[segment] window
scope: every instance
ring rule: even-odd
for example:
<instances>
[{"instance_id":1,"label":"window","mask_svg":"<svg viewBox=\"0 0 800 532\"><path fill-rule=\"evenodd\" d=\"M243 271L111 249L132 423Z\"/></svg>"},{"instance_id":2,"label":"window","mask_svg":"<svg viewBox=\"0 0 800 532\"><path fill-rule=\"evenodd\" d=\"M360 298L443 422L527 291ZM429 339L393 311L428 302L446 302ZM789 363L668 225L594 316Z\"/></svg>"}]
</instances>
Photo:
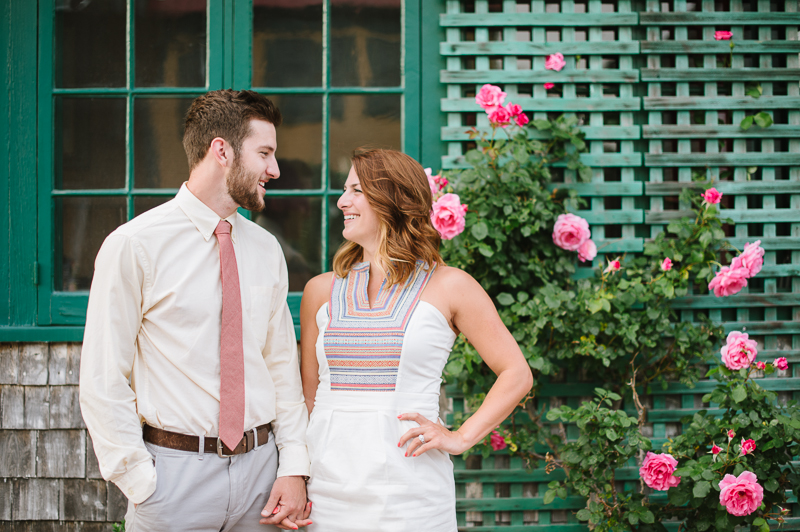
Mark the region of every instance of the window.
<instances>
[{"instance_id":1,"label":"window","mask_svg":"<svg viewBox=\"0 0 800 532\"><path fill-rule=\"evenodd\" d=\"M290 305L297 321L301 290L309 278L329 269L332 257L341 241L342 217L335 204L349 169L349 153L364 144L401 149L417 159L420 155L420 10L439 9L439 5L422 8L422 0L109 0L101 2L66 0L39 0L39 158L38 323L42 325L83 325L95 256L103 240L115 227L173 197L189 172L181 142L183 117L193 98L209 90L227 87L252 88L275 100L285 119L278 131L278 157L282 177L270 183L264 213L243 213L275 235L283 246L290 273ZM438 56L438 36L433 35L431 53ZM437 138L439 124L427 124Z\"/></svg>"}]
</instances>

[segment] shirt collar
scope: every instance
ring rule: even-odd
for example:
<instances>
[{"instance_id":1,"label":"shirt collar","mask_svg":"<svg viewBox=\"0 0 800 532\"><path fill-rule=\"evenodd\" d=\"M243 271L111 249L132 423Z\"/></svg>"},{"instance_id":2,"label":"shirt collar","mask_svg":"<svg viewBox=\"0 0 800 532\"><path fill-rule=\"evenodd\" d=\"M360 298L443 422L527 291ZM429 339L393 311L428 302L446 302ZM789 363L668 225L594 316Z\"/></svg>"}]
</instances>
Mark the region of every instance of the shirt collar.
<instances>
[{"instance_id":1,"label":"shirt collar","mask_svg":"<svg viewBox=\"0 0 800 532\"><path fill-rule=\"evenodd\" d=\"M217 226L221 219L215 212L192 193L184 181L176 197L179 205L185 214L196 227L206 241L212 237ZM238 215L235 213L224 219L231 224L231 238L234 243L236 242Z\"/></svg>"}]
</instances>

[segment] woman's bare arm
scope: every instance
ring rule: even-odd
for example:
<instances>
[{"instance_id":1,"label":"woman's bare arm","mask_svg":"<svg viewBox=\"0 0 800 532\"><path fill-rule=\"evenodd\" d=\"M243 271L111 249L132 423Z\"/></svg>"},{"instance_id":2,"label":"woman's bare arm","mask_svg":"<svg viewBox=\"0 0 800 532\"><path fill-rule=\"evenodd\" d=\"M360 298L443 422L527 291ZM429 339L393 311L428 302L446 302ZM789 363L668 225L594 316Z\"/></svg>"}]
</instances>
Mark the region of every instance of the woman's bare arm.
<instances>
[{"instance_id":1,"label":"woman's bare arm","mask_svg":"<svg viewBox=\"0 0 800 532\"><path fill-rule=\"evenodd\" d=\"M300 316L301 326L301 374L304 398L310 415L314 405L315 397L319 381L319 367L316 355L316 344L319 331L316 321L316 314L328 299L333 273L329 272L313 277L306 285L301 302Z\"/></svg>"}]
</instances>

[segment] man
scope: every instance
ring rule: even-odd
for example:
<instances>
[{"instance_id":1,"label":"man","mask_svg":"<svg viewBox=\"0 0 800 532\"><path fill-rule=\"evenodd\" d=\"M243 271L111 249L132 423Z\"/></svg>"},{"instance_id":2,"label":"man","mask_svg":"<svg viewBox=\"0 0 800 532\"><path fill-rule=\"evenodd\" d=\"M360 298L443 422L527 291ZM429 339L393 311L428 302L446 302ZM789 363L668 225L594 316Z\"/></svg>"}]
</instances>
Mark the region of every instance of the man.
<instances>
[{"instance_id":1,"label":"man","mask_svg":"<svg viewBox=\"0 0 800 532\"><path fill-rule=\"evenodd\" d=\"M252 91L219 90L196 98L187 114L183 141L192 173L174 199L131 220L108 236L97 256L88 307L80 375L80 404L104 478L116 483L129 500L126 522L127 531L264 531L296 528L309 524L305 485L309 467L305 436L308 416L302 393L293 324L287 305L288 275L282 250L273 236L238 214L236 209L263 210L266 182L278 178L276 129L282 115L270 100Z\"/></svg>"}]
</instances>

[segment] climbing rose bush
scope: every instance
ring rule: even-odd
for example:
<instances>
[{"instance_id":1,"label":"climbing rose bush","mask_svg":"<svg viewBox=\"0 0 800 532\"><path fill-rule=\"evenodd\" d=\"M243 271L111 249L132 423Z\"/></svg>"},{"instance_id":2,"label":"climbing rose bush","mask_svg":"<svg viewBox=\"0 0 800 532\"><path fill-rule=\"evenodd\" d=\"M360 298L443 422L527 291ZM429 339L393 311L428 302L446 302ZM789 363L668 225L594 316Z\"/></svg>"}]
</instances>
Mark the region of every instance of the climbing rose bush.
<instances>
[{"instance_id":1,"label":"climbing rose bush","mask_svg":"<svg viewBox=\"0 0 800 532\"><path fill-rule=\"evenodd\" d=\"M563 249L573 251L577 251L591 236L588 223L585 219L573 214L568 213L559 215L554 226L552 235L553 241L556 245Z\"/></svg>"},{"instance_id":2,"label":"climbing rose bush","mask_svg":"<svg viewBox=\"0 0 800 532\"><path fill-rule=\"evenodd\" d=\"M726 345L720 349L721 359L727 368L733 371L749 367L754 361L757 355L757 344L755 340L750 340L748 334L737 331L733 331L728 334L726 341Z\"/></svg>"},{"instance_id":3,"label":"climbing rose bush","mask_svg":"<svg viewBox=\"0 0 800 532\"><path fill-rule=\"evenodd\" d=\"M462 233L465 227L465 216L469 206L461 204L458 194L448 193L443 195L433 203L431 220L434 227L439 233L444 240L450 240Z\"/></svg>"},{"instance_id":4,"label":"climbing rose bush","mask_svg":"<svg viewBox=\"0 0 800 532\"><path fill-rule=\"evenodd\" d=\"M661 491L665 491L672 487L677 486L680 482L680 478L674 475L678 462L669 453L656 454L648 451L639 471L640 476L647 486L655 490Z\"/></svg>"},{"instance_id":5,"label":"climbing rose bush","mask_svg":"<svg viewBox=\"0 0 800 532\"><path fill-rule=\"evenodd\" d=\"M758 482L756 475L748 471L744 471L738 477L728 474L719 482L720 490L720 495L719 500L721 505L725 506L727 511L732 515L737 516L744 516L749 515L756 511L761 504L763 499L763 488Z\"/></svg>"}]
</instances>

